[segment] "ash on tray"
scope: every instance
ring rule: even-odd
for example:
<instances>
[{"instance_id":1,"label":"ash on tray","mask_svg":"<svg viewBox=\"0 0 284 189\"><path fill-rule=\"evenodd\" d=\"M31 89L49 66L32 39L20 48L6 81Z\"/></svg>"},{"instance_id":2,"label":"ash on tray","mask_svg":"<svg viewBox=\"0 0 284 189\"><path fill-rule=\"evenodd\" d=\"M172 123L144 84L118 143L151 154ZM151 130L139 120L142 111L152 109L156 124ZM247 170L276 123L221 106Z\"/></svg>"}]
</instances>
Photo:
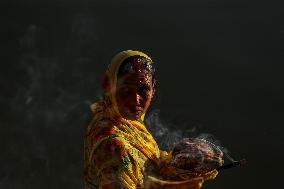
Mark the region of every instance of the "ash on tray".
<instances>
[{"instance_id":1,"label":"ash on tray","mask_svg":"<svg viewBox=\"0 0 284 189\"><path fill-rule=\"evenodd\" d=\"M218 168L222 166L224 162L223 157L223 153L218 146L204 139L196 138L184 138L173 147L171 164L176 167L179 168L184 169L191 170L198 173L207 172Z\"/></svg>"}]
</instances>

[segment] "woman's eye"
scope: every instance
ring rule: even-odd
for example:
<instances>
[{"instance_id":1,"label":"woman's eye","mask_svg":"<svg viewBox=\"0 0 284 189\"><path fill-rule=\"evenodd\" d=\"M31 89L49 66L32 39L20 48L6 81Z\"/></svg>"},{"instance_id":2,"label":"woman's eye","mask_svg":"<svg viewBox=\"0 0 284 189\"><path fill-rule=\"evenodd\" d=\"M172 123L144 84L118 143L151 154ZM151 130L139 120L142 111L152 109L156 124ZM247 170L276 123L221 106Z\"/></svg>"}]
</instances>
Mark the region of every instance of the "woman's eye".
<instances>
[{"instance_id":1,"label":"woman's eye","mask_svg":"<svg viewBox=\"0 0 284 189\"><path fill-rule=\"evenodd\" d=\"M146 86L142 86L142 88L141 86L139 91L144 94L146 94L149 90L150 89Z\"/></svg>"}]
</instances>

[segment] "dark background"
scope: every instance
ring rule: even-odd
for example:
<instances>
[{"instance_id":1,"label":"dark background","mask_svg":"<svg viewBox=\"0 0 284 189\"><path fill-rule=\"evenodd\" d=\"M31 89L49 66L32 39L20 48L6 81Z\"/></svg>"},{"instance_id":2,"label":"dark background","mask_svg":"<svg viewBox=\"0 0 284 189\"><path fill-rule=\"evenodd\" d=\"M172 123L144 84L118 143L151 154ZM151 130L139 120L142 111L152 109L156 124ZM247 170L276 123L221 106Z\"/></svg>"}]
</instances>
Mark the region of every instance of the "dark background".
<instances>
[{"instance_id":1,"label":"dark background","mask_svg":"<svg viewBox=\"0 0 284 189\"><path fill-rule=\"evenodd\" d=\"M271 1L213 0L170 1L155 0L151 1L124 0L38 1L13 1L1 2L1 25L0 114L0 145L0 188L10 189L33 188L51 189L62 188L77 189L83 187L83 134L90 118L89 105L97 100L101 94L100 81L107 65L115 53L128 49L141 50L150 55L157 64L159 83L158 91L147 119L152 128L160 128L174 135L170 140L183 136L185 132L197 134L206 133L214 135L229 152L234 159L246 158L249 163L247 168L226 170L214 181L206 182L204 188L228 188L232 189L249 188L280 188L283 171L283 90L283 61L284 23L283 6L279 3Z\"/></svg>"}]
</instances>

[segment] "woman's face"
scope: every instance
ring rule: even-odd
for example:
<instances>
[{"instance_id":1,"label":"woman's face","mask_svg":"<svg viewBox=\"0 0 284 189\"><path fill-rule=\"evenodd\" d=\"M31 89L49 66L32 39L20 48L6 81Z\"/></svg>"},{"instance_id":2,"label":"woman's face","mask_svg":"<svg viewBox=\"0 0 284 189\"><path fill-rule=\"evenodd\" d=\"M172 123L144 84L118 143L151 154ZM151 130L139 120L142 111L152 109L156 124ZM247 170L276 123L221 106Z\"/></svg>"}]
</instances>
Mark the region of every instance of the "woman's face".
<instances>
[{"instance_id":1,"label":"woman's face","mask_svg":"<svg viewBox=\"0 0 284 189\"><path fill-rule=\"evenodd\" d=\"M152 77L150 74L142 73L136 74L138 73L132 73L130 74L126 74L120 77L117 82L116 95L116 99L119 111L122 116L126 119L134 120L138 120L142 115L142 114L146 112L149 106L154 94L154 87L152 81Z\"/></svg>"}]
</instances>

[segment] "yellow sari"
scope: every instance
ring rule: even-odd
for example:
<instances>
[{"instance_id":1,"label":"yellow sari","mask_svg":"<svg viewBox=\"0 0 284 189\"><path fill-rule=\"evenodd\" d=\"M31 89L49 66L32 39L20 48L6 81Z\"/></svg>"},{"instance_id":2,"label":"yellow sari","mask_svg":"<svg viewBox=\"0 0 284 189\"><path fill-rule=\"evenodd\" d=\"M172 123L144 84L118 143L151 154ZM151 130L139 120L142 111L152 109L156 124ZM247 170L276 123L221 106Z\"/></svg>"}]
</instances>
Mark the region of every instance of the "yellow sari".
<instances>
[{"instance_id":1,"label":"yellow sari","mask_svg":"<svg viewBox=\"0 0 284 189\"><path fill-rule=\"evenodd\" d=\"M85 189L114 189L125 188L129 189L148 188L186 188L191 189L200 188L204 180L213 178L217 175L217 171L207 174L206 178L201 175L195 175L184 170L179 170L167 165L161 168L160 158L163 157L165 159L170 158L170 154L164 151L160 151L156 142L145 126L143 122L145 114L141 115L141 120L134 121L125 119L119 113L115 98L117 78L118 69L123 61L130 56L139 55L151 59L150 57L143 53L138 51L127 50L119 53L113 58L107 69L106 73L110 86L109 92L106 92L102 98L91 106L93 117L87 129L84 140L84 167ZM163 174L166 179L169 172L171 175L176 174L180 178L184 178L176 181L163 180ZM146 167L151 167L154 171L156 175L150 175L146 173ZM183 177L179 175L188 175Z\"/></svg>"}]
</instances>

